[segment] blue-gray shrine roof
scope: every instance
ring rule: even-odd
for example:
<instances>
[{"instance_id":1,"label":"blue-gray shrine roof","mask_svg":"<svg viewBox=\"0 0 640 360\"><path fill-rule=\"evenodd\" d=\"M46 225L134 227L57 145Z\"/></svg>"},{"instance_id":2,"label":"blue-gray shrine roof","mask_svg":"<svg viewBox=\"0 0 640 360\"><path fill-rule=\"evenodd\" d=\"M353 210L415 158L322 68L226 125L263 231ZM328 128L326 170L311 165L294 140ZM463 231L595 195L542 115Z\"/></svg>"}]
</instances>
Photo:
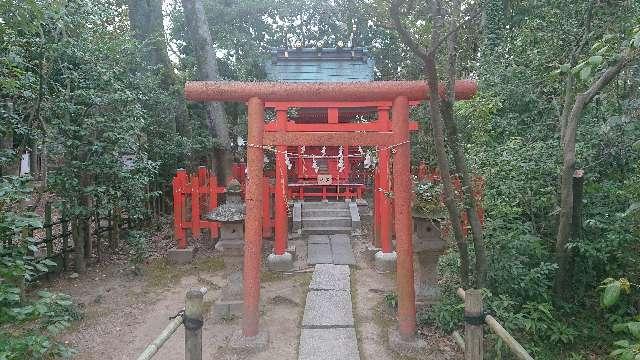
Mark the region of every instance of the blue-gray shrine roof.
<instances>
[{"instance_id":1,"label":"blue-gray shrine roof","mask_svg":"<svg viewBox=\"0 0 640 360\"><path fill-rule=\"evenodd\" d=\"M279 48L271 50L271 60L265 64L268 80L272 81L295 82L340 82L363 81L374 81L374 64L366 48L310 48L288 49Z\"/></svg>"}]
</instances>

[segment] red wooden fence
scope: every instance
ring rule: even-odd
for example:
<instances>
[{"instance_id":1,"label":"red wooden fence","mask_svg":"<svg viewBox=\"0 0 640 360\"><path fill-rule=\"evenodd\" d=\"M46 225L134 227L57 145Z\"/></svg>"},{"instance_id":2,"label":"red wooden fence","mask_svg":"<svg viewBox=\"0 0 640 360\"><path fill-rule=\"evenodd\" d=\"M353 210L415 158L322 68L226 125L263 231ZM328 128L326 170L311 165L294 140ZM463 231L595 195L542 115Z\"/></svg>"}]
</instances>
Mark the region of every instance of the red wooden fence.
<instances>
[{"instance_id":1,"label":"red wooden fence","mask_svg":"<svg viewBox=\"0 0 640 360\"><path fill-rule=\"evenodd\" d=\"M202 218L219 206L219 194L226 193L226 188L217 185L217 177L204 166L200 166L195 174L188 175L185 169L178 169L173 181L174 232L178 249L187 248L187 230L191 232L191 237L199 237L204 229L209 229L211 238L216 239L219 235L219 223ZM263 204L263 233L264 237L270 237L272 233L273 222L271 214L271 200L274 189L268 183L264 188L265 194ZM234 164L232 171L232 176L238 179L243 184L246 177L244 164Z\"/></svg>"},{"instance_id":2,"label":"red wooden fence","mask_svg":"<svg viewBox=\"0 0 640 360\"><path fill-rule=\"evenodd\" d=\"M478 176L474 176L472 180L472 195L475 199L477 203L477 207L476 210L480 219L480 223L484 225L484 210L482 203L484 192L485 181L483 177ZM437 168L431 168L422 163L412 171L419 181L427 180L438 184L441 181L441 177ZM458 199L461 200L462 194L462 180L455 174L452 180ZM461 226L464 231L468 231L470 227L466 211L461 211Z\"/></svg>"}]
</instances>

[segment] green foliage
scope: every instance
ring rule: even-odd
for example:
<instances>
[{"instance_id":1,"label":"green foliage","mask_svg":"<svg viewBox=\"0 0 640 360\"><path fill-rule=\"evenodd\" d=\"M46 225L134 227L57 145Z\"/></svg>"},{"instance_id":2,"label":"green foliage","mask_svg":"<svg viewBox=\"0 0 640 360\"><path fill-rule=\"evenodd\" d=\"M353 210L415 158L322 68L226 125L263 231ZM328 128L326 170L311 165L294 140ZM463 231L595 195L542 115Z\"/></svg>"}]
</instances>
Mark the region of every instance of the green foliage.
<instances>
[{"instance_id":1,"label":"green foliage","mask_svg":"<svg viewBox=\"0 0 640 360\"><path fill-rule=\"evenodd\" d=\"M426 215L432 218L441 218L447 215L441 198L442 194L442 187L441 183L437 183L426 180L415 182L413 193L416 195L413 203L414 211L421 215Z\"/></svg>"},{"instance_id":2,"label":"green foliage","mask_svg":"<svg viewBox=\"0 0 640 360\"><path fill-rule=\"evenodd\" d=\"M140 270L140 265L145 261L148 256L149 251L148 236L146 232L137 230L129 231L127 238L127 244L129 251L129 259L134 266L137 272Z\"/></svg>"},{"instance_id":3,"label":"green foliage","mask_svg":"<svg viewBox=\"0 0 640 360\"><path fill-rule=\"evenodd\" d=\"M384 301L388 309L390 309L394 311L396 311L398 306L398 297L396 293L389 293L384 295Z\"/></svg>"},{"instance_id":4,"label":"green foliage","mask_svg":"<svg viewBox=\"0 0 640 360\"><path fill-rule=\"evenodd\" d=\"M617 280L608 278L603 281L601 286L599 287L602 291L601 300L601 305L605 308L615 311L610 317L610 322L613 324L612 329L618 337L623 336L625 337L613 343L614 349L610 354L611 358L623 360L634 360L640 357L640 309L630 310L634 307L629 305L629 300L635 298L636 302L639 298L638 295L639 285L630 283L626 278L621 278ZM614 305L619 308L613 309ZM624 299L620 296L624 294Z\"/></svg>"},{"instance_id":5,"label":"green foliage","mask_svg":"<svg viewBox=\"0 0 640 360\"><path fill-rule=\"evenodd\" d=\"M0 177L0 241L0 313L0 359L40 359L58 356L69 357L72 353L69 349L50 338L70 325L71 321L78 319L79 315L69 296L62 294L55 294L44 291L38 291L34 299L27 299L24 293L25 286L37 275L47 271L55 263L47 259L36 259L33 254L37 251L34 239L28 235L30 228L42 226L41 221L34 213L25 211L20 207L21 202L28 200L32 192L28 178L7 177Z\"/></svg>"}]
</instances>

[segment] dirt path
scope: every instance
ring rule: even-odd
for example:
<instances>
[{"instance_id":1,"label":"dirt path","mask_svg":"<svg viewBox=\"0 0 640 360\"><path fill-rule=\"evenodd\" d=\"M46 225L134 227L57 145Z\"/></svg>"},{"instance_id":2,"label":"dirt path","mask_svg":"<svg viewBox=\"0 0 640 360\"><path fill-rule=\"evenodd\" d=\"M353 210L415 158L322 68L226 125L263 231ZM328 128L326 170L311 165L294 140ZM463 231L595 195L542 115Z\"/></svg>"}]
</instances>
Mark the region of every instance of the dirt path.
<instances>
[{"instance_id":1,"label":"dirt path","mask_svg":"<svg viewBox=\"0 0 640 360\"><path fill-rule=\"evenodd\" d=\"M135 359L169 322L168 318L184 307L184 295L189 288L207 287L209 290L205 297L205 305L210 307L218 296L226 282L224 272L216 262L212 269L209 260L203 259L194 266L172 267L159 260L148 266L144 276L134 276L129 267L121 265L92 268L87 274L73 280L68 276L52 281L47 288L53 291L64 292L71 295L84 312L84 319L74 325L61 339L77 351L76 359L99 360ZM268 351L256 355L251 359L295 359L299 332L298 328L305 292L311 275L304 273L299 275L281 276L265 275L262 289L262 313L261 324L272 335ZM226 347L229 338L240 326L238 318L216 323L207 311L203 331L203 352L205 359L247 359L247 354L231 353ZM181 327L171 339L164 345L155 358L173 360L184 359L184 331ZM180 279L174 282L171 278Z\"/></svg>"},{"instance_id":2,"label":"dirt path","mask_svg":"<svg viewBox=\"0 0 640 360\"><path fill-rule=\"evenodd\" d=\"M169 266L163 259L152 260L146 266L142 276L134 275L129 265L122 261L106 266L91 267L87 274L74 279L67 274L42 285L46 289L70 294L83 310L84 319L76 323L60 338L77 351L76 359L89 360L110 360L135 359L168 323L170 317L184 307L184 295L189 288L207 287L209 290L205 297L205 304L210 307L220 294L226 280L221 258L204 253L191 265L180 267ZM207 310L203 332L204 359L238 360L243 359L296 359L304 304L311 273L300 272L296 274L283 275L264 273L261 289L261 326L269 333L270 343L267 351L257 354L239 354L230 350L227 345L232 334L240 328L239 318L215 323ZM395 319L384 303L384 295L394 291L394 274L376 274L366 253L366 236L353 239L354 251L358 265L352 269L352 300L360 353L363 360L389 360L408 359L394 354L389 349L386 333L389 327L395 325ZM444 351L438 354L425 355L418 358L443 360L460 358L452 341L435 330L430 330L425 339ZM155 359L184 360L184 333L181 327L157 355ZM297 269L306 268L306 243L298 239L295 243L298 252Z\"/></svg>"}]
</instances>

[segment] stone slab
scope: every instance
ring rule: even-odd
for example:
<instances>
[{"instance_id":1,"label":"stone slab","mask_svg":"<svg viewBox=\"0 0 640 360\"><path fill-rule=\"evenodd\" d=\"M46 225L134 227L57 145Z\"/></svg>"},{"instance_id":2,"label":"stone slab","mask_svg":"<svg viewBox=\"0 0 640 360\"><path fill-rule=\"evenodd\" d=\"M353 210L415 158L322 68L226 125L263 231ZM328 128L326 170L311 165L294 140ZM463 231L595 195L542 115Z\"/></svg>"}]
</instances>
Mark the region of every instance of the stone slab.
<instances>
[{"instance_id":1,"label":"stone slab","mask_svg":"<svg viewBox=\"0 0 640 360\"><path fill-rule=\"evenodd\" d=\"M318 264L315 268L309 288L311 290L350 290L350 271L348 266L344 265Z\"/></svg>"},{"instance_id":2,"label":"stone slab","mask_svg":"<svg viewBox=\"0 0 640 360\"><path fill-rule=\"evenodd\" d=\"M264 330L260 329L257 335L253 337L246 337L242 334L242 330L238 330L233 333L229 342L229 346L232 351L240 353L244 355L244 356L264 351L268 348L269 342L269 334Z\"/></svg>"},{"instance_id":3,"label":"stone slab","mask_svg":"<svg viewBox=\"0 0 640 360\"><path fill-rule=\"evenodd\" d=\"M327 290L325 291L310 291L307 295L303 319L302 326L306 328L348 327L354 327L354 319L352 310L351 295L350 291L338 290Z\"/></svg>"},{"instance_id":4,"label":"stone slab","mask_svg":"<svg viewBox=\"0 0 640 360\"><path fill-rule=\"evenodd\" d=\"M328 235L309 235L308 238L308 243L311 244L329 244L330 240Z\"/></svg>"},{"instance_id":5,"label":"stone slab","mask_svg":"<svg viewBox=\"0 0 640 360\"><path fill-rule=\"evenodd\" d=\"M342 234L336 234L330 236L331 242L331 247L333 255L333 263L337 265L355 265L356 262L353 253L349 236Z\"/></svg>"},{"instance_id":6,"label":"stone slab","mask_svg":"<svg viewBox=\"0 0 640 360\"><path fill-rule=\"evenodd\" d=\"M354 328L331 328L327 329L302 329L301 333L298 360L356 360L360 359L357 342L356 333Z\"/></svg>"},{"instance_id":7,"label":"stone slab","mask_svg":"<svg viewBox=\"0 0 640 360\"><path fill-rule=\"evenodd\" d=\"M330 264L333 262L333 258L330 244L317 244L309 243L308 248L307 263L311 265L320 264Z\"/></svg>"},{"instance_id":8,"label":"stone slab","mask_svg":"<svg viewBox=\"0 0 640 360\"><path fill-rule=\"evenodd\" d=\"M429 344L425 341L417 337L409 340L403 339L399 333L398 329L393 328L388 330L388 338L389 346L393 351L397 353L405 356L428 355L432 355L433 351L433 345ZM436 358L442 358L440 357L433 357Z\"/></svg>"},{"instance_id":9,"label":"stone slab","mask_svg":"<svg viewBox=\"0 0 640 360\"><path fill-rule=\"evenodd\" d=\"M192 260L194 255L194 247L187 247L189 248L181 249L173 248L168 250L167 255L167 259L170 264L179 265L189 264Z\"/></svg>"}]
</instances>

